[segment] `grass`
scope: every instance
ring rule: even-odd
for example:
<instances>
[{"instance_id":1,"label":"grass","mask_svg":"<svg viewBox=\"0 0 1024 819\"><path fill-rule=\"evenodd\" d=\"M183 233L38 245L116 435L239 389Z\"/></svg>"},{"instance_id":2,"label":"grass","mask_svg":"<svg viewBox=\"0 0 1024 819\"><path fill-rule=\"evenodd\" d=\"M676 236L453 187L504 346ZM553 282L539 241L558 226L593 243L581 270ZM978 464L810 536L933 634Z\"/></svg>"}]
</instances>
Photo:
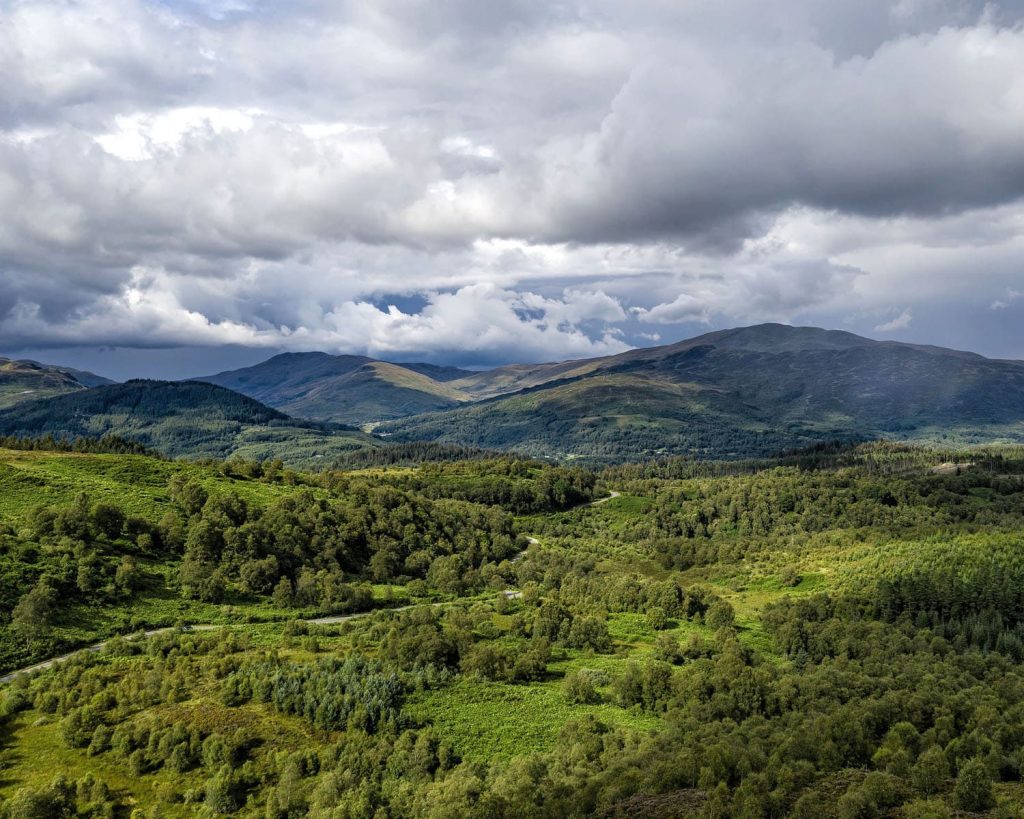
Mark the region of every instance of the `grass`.
<instances>
[{"instance_id":1,"label":"grass","mask_svg":"<svg viewBox=\"0 0 1024 819\"><path fill-rule=\"evenodd\" d=\"M199 481L211 492L233 491L251 504L264 505L283 495L296 491L292 486L229 478L211 468L184 461L163 461L143 456L39 452L0 449L0 522L20 522L32 508L41 504L52 505L70 504L78 493L86 492L94 502L108 500L115 501L130 514L158 521L169 503L167 487L172 474L184 474Z\"/></svg>"},{"instance_id":2,"label":"grass","mask_svg":"<svg viewBox=\"0 0 1024 819\"><path fill-rule=\"evenodd\" d=\"M194 815L194 806L167 804L165 800L170 790L197 786L201 780L199 775L159 773L135 778L121 760L109 755L90 757L78 750L68 748L61 739L59 723L34 711L29 711L19 716L10 726L8 736L16 740L16 744L0 752L3 768L0 778L0 797L10 797L21 787L40 787L48 785L58 773L73 772L77 778L90 774L106 783L116 795L131 803L145 804L164 803L167 817L186 817Z\"/></svg>"},{"instance_id":3,"label":"grass","mask_svg":"<svg viewBox=\"0 0 1024 819\"><path fill-rule=\"evenodd\" d=\"M592 705L576 705L569 702L561 691L559 679L550 680L542 684L514 685L464 677L451 686L419 695L409 703L408 710L415 718L431 722L440 736L449 742L463 758L482 762L499 758L509 758L521 753L546 750L552 747L562 727L566 722L592 715L603 721L640 730L654 730L660 721L655 717L605 703Z\"/></svg>"},{"instance_id":4,"label":"grass","mask_svg":"<svg viewBox=\"0 0 1024 819\"><path fill-rule=\"evenodd\" d=\"M106 783L117 796L130 805L136 804L146 806L160 803L160 817L191 817L196 815L198 805L182 803L186 791L201 787L207 774L200 769L178 774L162 768L137 776L127 768L122 759L110 754L91 756L80 750L68 748L62 739L59 720L35 711L28 711L19 715L8 728L7 737L16 741L0 750L0 800L12 796L20 787L46 787L60 772L80 779L90 774ZM175 722L188 726L196 725L208 731L230 732L238 728L248 729L258 740L255 756L318 746L330 737L309 728L302 719L276 713L265 707L254 705L228 708L206 698L156 707L153 712L162 711Z\"/></svg>"}]
</instances>

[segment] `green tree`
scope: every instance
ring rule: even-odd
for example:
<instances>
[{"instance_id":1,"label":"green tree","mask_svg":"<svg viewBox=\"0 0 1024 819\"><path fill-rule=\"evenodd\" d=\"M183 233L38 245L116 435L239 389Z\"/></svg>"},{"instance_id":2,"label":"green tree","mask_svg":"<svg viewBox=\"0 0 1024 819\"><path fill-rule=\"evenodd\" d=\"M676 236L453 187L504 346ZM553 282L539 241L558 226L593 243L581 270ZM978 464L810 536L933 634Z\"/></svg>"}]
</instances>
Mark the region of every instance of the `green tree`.
<instances>
[{"instance_id":1,"label":"green tree","mask_svg":"<svg viewBox=\"0 0 1024 819\"><path fill-rule=\"evenodd\" d=\"M992 778L983 760L976 758L967 761L961 768L954 789L954 795L957 805L966 811L984 811L994 806L994 798L992 790Z\"/></svg>"},{"instance_id":2,"label":"green tree","mask_svg":"<svg viewBox=\"0 0 1024 819\"><path fill-rule=\"evenodd\" d=\"M194 480L188 479L180 473L172 477L169 487L170 498L179 505L188 517L197 514L202 510L208 498L208 494L201 484Z\"/></svg>"},{"instance_id":3,"label":"green tree","mask_svg":"<svg viewBox=\"0 0 1024 819\"><path fill-rule=\"evenodd\" d=\"M57 593L45 580L41 580L27 593L21 598L13 610L11 624L13 629L22 636L29 639L35 639L45 634L51 624L57 600Z\"/></svg>"},{"instance_id":4,"label":"green tree","mask_svg":"<svg viewBox=\"0 0 1024 819\"><path fill-rule=\"evenodd\" d=\"M141 587L143 576L137 560L132 555L124 555L115 572L114 583L120 593L124 594L129 594Z\"/></svg>"},{"instance_id":5,"label":"green tree","mask_svg":"<svg viewBox=\"0 0 1024 819\"><path fill-rule=\"evenodd\" d=\"M717 629L725 627L729 627L734 624L735 616L733 608L727 601L719 599L712 603L705 616L705 622L710 628Z\"/></svg>"},{"instance_id":6,"label":"green tree","mask_svg":"<svg viewBox=\"0 0 1024 819\"><path fill-rule=\"evenodd\" d=\"M601 698L595 684L595 675L590 669L581 669L567 673L562 684L563 693L570 702L577 704L591 704L600 702Z\"/></svg>"},{"instance_id":7,"label":"green tree","mask_svg":"<svg viewBox=\"0 0 1024 819\"><path fill-rule=\"evenodd\" d=\"M79 559L78 567L76 575L76 587L84 594L90 594L100 587L103 582L102 564L96 552L89 552Z\"/></svg>"},{"instance_id":8,"label":"green tree","mask_svg":"<svg viewBox=\"0 0 1024 819\"><path fill-rule=\"evenodd\" d=\"M74 791L65 779L59 778L45 788L22 788L1 808L8 819L62 819L76 815Z\"/></svg>"},{"instance_id":9,"label":"green tree","mask_svg":"<svg viewBox=\"0 0 1024 819\"><path fill-rule=\"evenodd\" d=\"M921 794L926 796L938 793L942 791L950 774L949 765L945 754L939 746L933 745L921 753L911 770L911 780L916 790Z\"/></svg>"},{"instance_id":10,"label":"green tree","mask_svg":"<svg viewBox=\"0 0 1024 819\"><path fill-rule=\"evenodd\" d=\"M294 594L292 582L287 576L282 576L273 590L272 597L273 604L280 608L288 608L292 606L293 602Z\"/></svg>"},{"instance_id":11,"label":"green tree","mask_svg":"<svg viewBox=\"0 0 1024 819\"><path fill-rule=\"evenodd\" d=\"M93 525L98 533L110 540L114 540L121 535L125 521L125 515L121 509L111 504L100 503L93 509L92 516Z\"/></svg>"}]
</instances>

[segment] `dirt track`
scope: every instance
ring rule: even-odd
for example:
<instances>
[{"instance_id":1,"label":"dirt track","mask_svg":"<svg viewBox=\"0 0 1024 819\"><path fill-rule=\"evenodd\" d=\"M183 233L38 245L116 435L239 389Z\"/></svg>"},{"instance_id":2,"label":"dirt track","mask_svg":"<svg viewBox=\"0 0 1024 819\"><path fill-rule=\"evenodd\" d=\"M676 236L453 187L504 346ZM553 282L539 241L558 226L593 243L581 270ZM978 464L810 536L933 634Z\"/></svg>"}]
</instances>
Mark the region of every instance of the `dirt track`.
<instances>
[{"instance_id":1,"label":"dirt track","mask_svg":"<svg viewBox=\"0 0 1024 819\"><path fill-rule=\"evenodd\" d=\"M0 684L9 683L21 674L29 674L45 670L66 661L81 651L98 652L111 640L105 640L9 673L0 677ZM376 609L344 615L334 615L312 618L303 618L302 621L312 625L332 625L367 616L382 611L402 611L421 604L413 604L395 608L385 609ZM186 627L188 631L209 631L229 627L233 624L201 624ZM175 627L164 627L146 631L136 638L131 637L127 639L142 639L173 631ZM611 491L609 495L603 498L583 504L578 508L596 506L620 496L619 492ZM508 589L503 593L512 600L522 595L520 591L513 589ZM517 562L525 556L527 550L523 550L512 558L510 562ZM530 546L538 545L539 541L531 536L526 536ZM445 603L434 603L429 605L436 606L445 605Z\"/></svg>"}]
</instances>

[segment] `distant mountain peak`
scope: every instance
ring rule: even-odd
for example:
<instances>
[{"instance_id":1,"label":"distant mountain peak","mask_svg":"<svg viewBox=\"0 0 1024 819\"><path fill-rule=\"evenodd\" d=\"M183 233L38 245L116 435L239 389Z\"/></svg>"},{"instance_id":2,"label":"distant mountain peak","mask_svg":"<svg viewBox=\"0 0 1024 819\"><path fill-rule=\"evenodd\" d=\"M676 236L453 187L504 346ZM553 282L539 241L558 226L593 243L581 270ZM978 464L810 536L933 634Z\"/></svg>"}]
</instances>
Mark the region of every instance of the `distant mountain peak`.
<instances>
[{"instance_id":1,"label":"distant mountain peak","mask_svg":"<svg viewBox=\"0 0 1024 819\"><path fill-rule=\"evenodd\" d=\"M19 360L0 357L0 408L13 405L24 401L56 396L81 390L99 383L112 383L107 380L88 372L50 365L26 359Z\"/></svg>"}]
</instances>

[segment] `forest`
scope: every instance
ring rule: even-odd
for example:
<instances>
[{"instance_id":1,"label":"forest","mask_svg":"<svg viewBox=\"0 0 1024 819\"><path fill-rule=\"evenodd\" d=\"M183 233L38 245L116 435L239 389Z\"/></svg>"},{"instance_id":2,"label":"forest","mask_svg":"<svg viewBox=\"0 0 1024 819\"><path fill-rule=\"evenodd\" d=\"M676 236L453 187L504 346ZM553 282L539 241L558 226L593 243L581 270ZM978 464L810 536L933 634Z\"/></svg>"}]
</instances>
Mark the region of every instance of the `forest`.
<instances>
[{"instance_id":1,"label":"forest","mask_svg":"<svg viewBox=\"0 0 1024 819\"><path fill-rule=\"evenodd\" d=\"M672 458L594 470L430 445L414 466L415 448L317 473L296 472L275 461L171 461L113 440L74 445L7 440L0 452L0 674L0 817L476 817L937 818L1024 816L1024 451L1009 447L960 452L893 444L824 444L771 459L719 462ZM18 668L94 644L42 670L17 674Z\"/></svg>"}]
</instances>

